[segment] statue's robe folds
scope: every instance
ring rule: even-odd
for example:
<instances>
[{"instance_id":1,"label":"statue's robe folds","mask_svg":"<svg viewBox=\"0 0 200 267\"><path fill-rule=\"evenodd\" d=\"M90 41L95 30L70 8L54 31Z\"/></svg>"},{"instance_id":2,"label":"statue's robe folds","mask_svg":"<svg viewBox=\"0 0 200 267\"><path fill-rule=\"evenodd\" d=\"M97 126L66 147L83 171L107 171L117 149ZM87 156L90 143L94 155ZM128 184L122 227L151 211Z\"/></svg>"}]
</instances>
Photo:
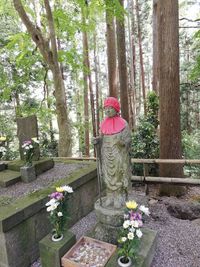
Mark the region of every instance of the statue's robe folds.
<instances>
[{"instance_id":1,"label":"statue's robe folds","mask_svg":"<svg viewBox=\"0 0 200 267\"><path fill-rule=\"evenodd\" d=\"M101 150L102 160L102 167L103 179L106 185L107 195L112 194L114 198L119 194L122 194L127 191L129 185L131 173L130 164L130 158L129 153L131 141L131 135L129 127L127 121L125 128L120 132L115 134L109 135L102 135L102 146Z\"/></svg>"}]
</instances>

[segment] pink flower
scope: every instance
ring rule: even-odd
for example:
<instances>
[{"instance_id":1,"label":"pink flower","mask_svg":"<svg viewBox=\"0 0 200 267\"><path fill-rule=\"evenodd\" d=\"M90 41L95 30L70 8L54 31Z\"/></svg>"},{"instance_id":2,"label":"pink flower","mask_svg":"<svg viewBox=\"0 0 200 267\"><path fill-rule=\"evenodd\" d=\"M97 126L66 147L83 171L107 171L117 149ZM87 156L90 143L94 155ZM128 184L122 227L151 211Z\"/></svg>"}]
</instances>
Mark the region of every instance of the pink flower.
<instances>
[{"instance_id":1,"label":"pink flower","mask_svg":"<svg viewBox=\"0 0 200 267\"><path fill-rule=\"evenodd\" d=\"M53 198L57 200L59 200L63 199L64 195L63 197L63 193L58 192L54 192L50 195L49 196L52 200Z\"/></svg>"}]
</instances>

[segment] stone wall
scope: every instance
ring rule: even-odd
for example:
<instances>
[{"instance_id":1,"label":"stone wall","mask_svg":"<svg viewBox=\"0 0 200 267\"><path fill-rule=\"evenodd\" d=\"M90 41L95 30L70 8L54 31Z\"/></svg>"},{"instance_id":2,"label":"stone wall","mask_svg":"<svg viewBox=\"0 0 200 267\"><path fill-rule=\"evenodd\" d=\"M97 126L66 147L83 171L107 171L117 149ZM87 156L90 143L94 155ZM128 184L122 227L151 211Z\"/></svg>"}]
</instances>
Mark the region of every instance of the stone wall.
<instances>
[{"instance_id":1,"label":"stone wall","mask_svg":"<svg viewBox=\"0 0 200 267\"><path fill-rule=\"evenodd\" d=\"M68 226L72 225L85 216L92 210L98 195L98 190L96 170L95 164L91 164L89 167L79 170L68 177L59 181L50 188L36 192L26 197L22 198L11 204L0 208L0 267L27 267L39 257L39 247L38 243L43 237L49 233L50 229L50 225L47 216L45 205L48 199L48 194L52 192L56 186L67 184L73 187L74 191L70 198L68 207L71 219Z\"/></svg>"}]
</instances>

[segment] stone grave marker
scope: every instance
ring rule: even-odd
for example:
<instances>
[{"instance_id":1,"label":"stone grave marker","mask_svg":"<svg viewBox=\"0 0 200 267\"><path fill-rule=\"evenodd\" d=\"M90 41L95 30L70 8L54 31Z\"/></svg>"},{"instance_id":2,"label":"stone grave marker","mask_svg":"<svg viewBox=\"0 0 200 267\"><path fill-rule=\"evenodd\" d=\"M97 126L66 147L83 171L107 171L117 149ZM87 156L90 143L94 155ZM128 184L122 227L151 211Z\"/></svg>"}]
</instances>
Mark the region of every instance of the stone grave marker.
<instances>
[{"instance_id":1,"label":"stone grave marker","mask_svg":"<svg viewBox=\"0 0 200 267\"><path fill-rule=\"evenodd\" d=\"M33 116L30 116L22 118L17 118L17 134L19 141L19 145L20 157L23 161L24 159L22 145L24 141L31 140L31 138L36 137L38 138L38 127L37 118L35 115L31 115ZM35 149L34 153L33 160L39 160L40 154L39 146Z\"/></svg>"}]
</instances>

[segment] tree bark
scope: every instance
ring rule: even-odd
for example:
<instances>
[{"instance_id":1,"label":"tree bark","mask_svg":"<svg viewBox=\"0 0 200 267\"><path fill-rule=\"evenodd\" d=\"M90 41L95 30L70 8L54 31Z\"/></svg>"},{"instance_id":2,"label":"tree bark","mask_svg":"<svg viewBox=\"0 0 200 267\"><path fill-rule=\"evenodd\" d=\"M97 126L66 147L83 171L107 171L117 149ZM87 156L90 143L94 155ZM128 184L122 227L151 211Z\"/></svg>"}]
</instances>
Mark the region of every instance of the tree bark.
<instances>
[{"instance_id":1,"label":"tree bark","mask_svg":"<svg viewBox=\"0 0 200 267\"><path fill-rule=\"evenodd\" d=\"M130 63L130 68L129 66L130 73L129 92L129 101L130 109L129 107L130 113L130 127L131 129L135 129L136 127L136 111L135 106L136 102L135 85L135 51L134 36L134 32L132 31L132 27L135 27L131 24L134 23L133 2L134 1L129 0L128 3L129 14L128 15L128 25L129 39L129 43Z\"/></svg>"},{"instance_id":2,"label":"tree bark","mask_svg":"<svg viewBox=\"0 0 200 267\"><path fill-rule=\"evenodd\" d=\"M181 141L180 114L180 103L179 80L179 41L178 18L178 0L173 0L163 1L159 0L157 5L158 19L158 34L159 38L158 43L158 62L159 74L158 78L160 99L160 159L177 159L182 158ZM183 177L183 166L179 164L160 164L160 177ZM159 194L164 195L174 195L176 196L180 195L184 192L184 188L182 187L167 185L161 185Z\"/></svg>"},{"instance_id":3,"label":"tree bark","mask_svg":"<svg viewBox=\"0 0 200 267\"><path fill-rule=\"evenodd\" d=\"M88 94L88 79L87 74L85 69L83 69L84 88L84 120L85 132L84 136L85 142L85 156L88 156L89 158L89 111ZM83 68L86 68L87 64L86 52L87 46L87 38L86 33L84 30L82 34L83 36Z\"/></svg>"},{"instance_id":4,"label":"tree bark","mask_svg":"<svg viewBox=\"0 0 200 267\"><path fill-rule=\"evenodd\" d=\"M136 13L137 17L138 33L139 50L140 62L141 78L142 92L143 102L144 110L144 114L146 114L146 100L145 83L145 79L144 68L143 57L142 40L141 31L140 20L139 7L138 0L136 0Z\"/></svg>"},{"instance_id":5,"label":"tree bark","mask_svg":"<svg viewBox=\"0 0 200 267\"><path fill-rule=\"evenodd\" d=\"M57 119L59 131L59 144L58 146L59 156L71 156L71 145L72 141L71 138L70 127L67 109L65 101L65 90L64 83L62 79L61 71L59 67L57 52L57 48L55 32L53 19L51 9L48 0L44 0L47 17L49 29L50 37L51 49L49 43L49 42L44 36L41 31L41 29L33 24L26 13L21 1L22 0L13 0L14 6L20 17L22 21L25 25L34 42L35 42L41 53L45 62L49 67L52 72L55 90L56 106Z\"/></svg>"},{"instance_id":6,"label":"tree bark","mask_svg":"<svg viewBox=\"0 0 200 267\"><path fill-rule=\"evenodd\" d=\"M159 95L158 88L158 39L157 18L157 1L159 0L153 0L153 72L152 87L154 91L155 91L157 95Z\"/></svg>"},{"instance_id":7,"label":"tree bark","mask_svg":"<svg viewBox=\"0 0 200 267\"><path fill-rule=\"evenodd\" d=\"M121 19L117 18L117 42L118 62L119 76L120 88L120 92L121 112L122 116L129 124L129 111L128 109L129 105L128 100L128 93L127 76L127 72L126 53L125 36L124 17L123 15ZM120 0L120 5L121 3L122 8L124 8L124 0Z\"/></svg>"},{"instance_id":8,"label":"tree bark","mask_svg":"<svg viewBox=\"0 0 200 267\"><path fill-rule=\"evenodd\" d=\"M98 137L99 133L100 121L99 104L99 75L98 77L99 71L99 65L97 53L98 52L97 50L97 46L96 33L94 33L94 66L95 76L96 92L96 133Z\"/></svg>"},{"instance_id":9,"label":"tree bark","mask_svg":"<svg viewBox=\"0 0 200 267\"><path fill-rule=\"evenodd\" d=\"M109 90L109 96L115 97L117 98L118 97L117 82L117 71L116 54L116 50L115 31L115 23L114 19L113 12L109 6L109 4L110 0L106 0L106 31L107 51L107 56L108 70Z\"/></svg>"}]
</instances>

